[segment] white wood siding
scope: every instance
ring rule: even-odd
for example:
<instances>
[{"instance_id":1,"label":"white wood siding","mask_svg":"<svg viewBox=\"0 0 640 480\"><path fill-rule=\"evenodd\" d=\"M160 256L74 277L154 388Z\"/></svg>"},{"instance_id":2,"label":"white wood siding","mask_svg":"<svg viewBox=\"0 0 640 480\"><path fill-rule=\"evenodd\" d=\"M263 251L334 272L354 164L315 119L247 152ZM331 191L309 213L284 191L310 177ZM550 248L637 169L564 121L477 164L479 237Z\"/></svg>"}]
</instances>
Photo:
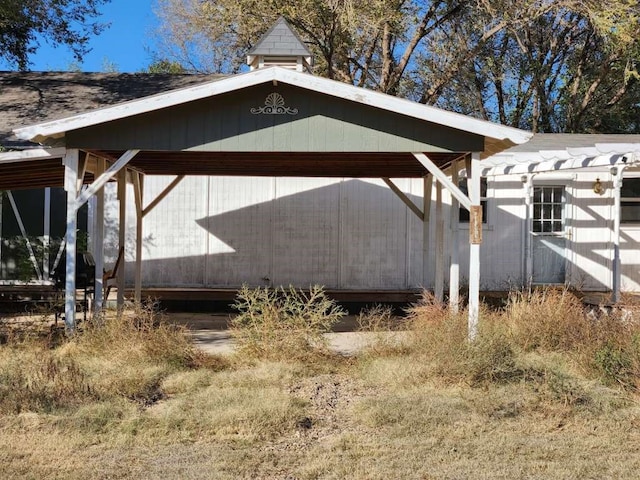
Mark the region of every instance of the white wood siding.
<instances>
[{"instance_id":1,"label":"white wood siding","mask_svg":"<svg viewBox=\"0 0 640 480\"><path fill-rule=\"evenodd\" d=\"M382 181L370 180L306 178L284 178L188 177L144 219L143 266L143 284L149 286L176 286L236 287L244 283L252 285L294 285L303 287L316 284L345 289L403 289L423 286L422 223ZM613 196L611 175L607 172L540 174L533 180L567 185L567 224L571 233L568 251L567 282L584 290L606 290L611 288ZM484 225L481 252L481 288L485 290L504 290L526 285L525 262L527 238L525 192L520 175L488 177L488 222ZM640 225L622 224L622 290L640 292ZM459 236L461 287L466 287L468 273L468 227L461 223ZM421 179L394 180L399 188L421 208L423 183ZM147 177L145 181L145 204L149 203L172 179L168 177ZM435 201L432 200L428 286L433 287L435 255ZM111 194L111 207L107 209L107 227L117 225L117 204ZM118 236L107 231L109 252L112 262L117 251L113 239ZM443 213L448 231L450 196L445 191ZM595 195L592 187L598 177L605 188L604 195ZM127 242L132 253L134 221L129 220ZM450 253L450 235L445 234L445 260L447 265ZM133 218L133 205L130 201L128 213ZM130 282L132 268L128 268L127 277Z\"/></svg>"}]
</instances>

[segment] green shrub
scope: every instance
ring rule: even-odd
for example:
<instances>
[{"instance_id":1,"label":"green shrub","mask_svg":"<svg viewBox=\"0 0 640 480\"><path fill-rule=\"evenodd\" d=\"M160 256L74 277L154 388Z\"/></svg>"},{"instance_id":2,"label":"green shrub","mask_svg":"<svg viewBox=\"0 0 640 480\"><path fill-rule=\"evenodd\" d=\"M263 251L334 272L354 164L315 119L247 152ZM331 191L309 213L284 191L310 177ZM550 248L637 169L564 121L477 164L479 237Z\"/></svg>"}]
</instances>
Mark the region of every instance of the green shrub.
<instances>
[{"instance_id":1,"label":"green shrub","mask_svg":"<svg viewBox=\"0 0 640 480\"><path fill-rule=\"evenodd\" d=\"M240 353L251 357L277 359L300 359L310 355L325 354L327 350L326 341L323 336L346 313L335 302L327 297L322 286L312 286L308 293L293 287L272 289L265 287L252 289L244 285L238 293L234 306L238 313L231 321L231 332L237 343Z\"/></svg>"}]
</instances>

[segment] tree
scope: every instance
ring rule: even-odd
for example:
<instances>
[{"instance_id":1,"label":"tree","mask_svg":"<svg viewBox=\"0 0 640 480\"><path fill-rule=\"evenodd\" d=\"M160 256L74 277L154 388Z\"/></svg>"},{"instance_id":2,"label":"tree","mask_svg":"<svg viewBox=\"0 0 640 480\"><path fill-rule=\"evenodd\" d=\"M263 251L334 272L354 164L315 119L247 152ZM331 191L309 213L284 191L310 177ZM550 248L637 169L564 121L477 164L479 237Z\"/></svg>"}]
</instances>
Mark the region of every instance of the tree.
<instances>
[{"instance_id":1,"label":"tree","mask_svg":"<svg viewBox=\"0 0 640 480\"><path fill-rule=\"evenodd\" d=\"M163 56L195 71L235 73L241 70L246 53L280 14L295 27L316 56L315 74L514 126L539 131L638 131L638 122L628 109L637 112L640 101L635 63L639 57L639 6L636 0L367 0L194 0L159 0L160 42Z\"/></svg>"},{"instance_id":2,"label":"tree","mask_svg":"<svg viewBox=\"0 0 640 480\"><path fill-rule=\"evenodd\" d=\"M152 62L143 72L149 73L168 74L183 74L187 73L186 69L176 61L171 61L164 59L159 59Z\"/></svg>"},{"instance_id":3,"label":"tree","mask_svg":"<svg viewBox=\"0 0 640 480\"><path fill-rule=\"evenodd\" d=\"M27 70L29 63L29 58L38 48L42 39L55 45L64 45L70 48L76 60L80 61L82 56L88 52L87 44L91 35L99 34L106 26L94 20L99 15L98 8L109 0L0 0L0 57L9 63L16 66L21 70Z\"/></svg>"}]
</instances>

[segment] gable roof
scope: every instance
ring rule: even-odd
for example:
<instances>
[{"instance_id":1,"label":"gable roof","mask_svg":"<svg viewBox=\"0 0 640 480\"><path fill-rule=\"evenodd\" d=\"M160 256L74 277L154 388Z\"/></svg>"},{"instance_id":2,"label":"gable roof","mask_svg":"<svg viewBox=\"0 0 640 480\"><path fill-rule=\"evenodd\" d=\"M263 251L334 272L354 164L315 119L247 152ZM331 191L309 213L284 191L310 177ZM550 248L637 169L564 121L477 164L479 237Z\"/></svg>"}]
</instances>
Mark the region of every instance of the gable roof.
<instances>
[{"instance_id":1,"label":"gable roof","mask_svg":"<svg viewBox=\"0 0 640 480\"><path fill-rule=\"evenodd\" d=\"M220 75L125 73L44 72L0 72L0 145L6 148L20 148L30 146L30 142L17 139L11 131L15 128L30 124L64 118L100 108L160 93L217 79Z\"/></svg>"},{"instance_id":2,"label":"gable roof","mask_svg":"<svg viewBox=\"0 0 640 480\"><path fill-rule=\"evenodd\" d=\"M248 53L249 56L263 55L268 56L310 56L311 54L307 47L293 30L285 19L281 16L271 28L261 37L257 43Z\"/></svg>"},{"instance_id":3,"label":"gable roof","mask_svg":"<svg viewBox=\"0 0 640 480\"><path fill-rule=\"evenodd\" d=\"M528 132L447 111L336 81L278 67L270 67L234 76L207 82L181 89L171 91L60 119L20 128L14 130L19 139L45 143L64 137L66 132L125 118L235 91L260 84L281 82L286 84L368 106L485 137L485 146L484 157L518 144L526 142L532 135Z\"/></svg>"}]
</instances>

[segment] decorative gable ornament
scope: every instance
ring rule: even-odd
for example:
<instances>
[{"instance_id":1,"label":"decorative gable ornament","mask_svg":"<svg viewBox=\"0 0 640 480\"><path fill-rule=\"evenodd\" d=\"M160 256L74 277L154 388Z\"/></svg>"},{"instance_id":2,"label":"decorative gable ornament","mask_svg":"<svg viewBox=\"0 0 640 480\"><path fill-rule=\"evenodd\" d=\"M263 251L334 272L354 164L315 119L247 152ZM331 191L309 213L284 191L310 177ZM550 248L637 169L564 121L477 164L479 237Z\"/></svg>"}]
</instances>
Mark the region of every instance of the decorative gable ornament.
<instances>
[{"instance_id":1,"label":"decorative gable ornament","mask_svg":"<svg viewBox=\"0 0 640 480\"><path fill-rule=\"evenodd\" d=\"M272 115L282 115L286 114L291 115L297 115L298 109L285 106L285 98L280 94L275 92L268 95L265 100L264 106L250 109L251 113L255 115L259 114Z\"/></svg>"}]
</instances>

